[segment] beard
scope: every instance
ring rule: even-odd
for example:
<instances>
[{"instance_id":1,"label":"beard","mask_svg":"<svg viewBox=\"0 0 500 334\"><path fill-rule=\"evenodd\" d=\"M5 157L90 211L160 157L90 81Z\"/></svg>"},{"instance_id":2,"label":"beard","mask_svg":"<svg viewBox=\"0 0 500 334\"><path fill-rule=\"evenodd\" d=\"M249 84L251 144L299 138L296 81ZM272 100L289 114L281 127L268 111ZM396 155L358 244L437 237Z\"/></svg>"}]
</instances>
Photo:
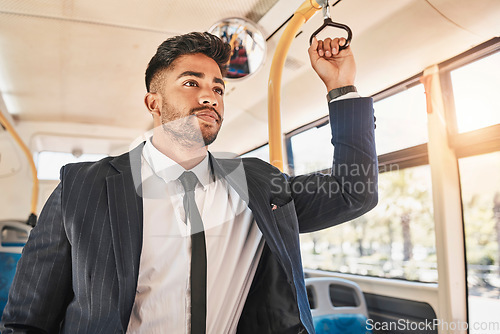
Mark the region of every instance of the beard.
<instances>
[{"instance_id":1,"label":"beard","mask_svg":"<svg viewBox=\"0 0 500 334\"><path fill-rule=\"evenodd\" d=\"M222 119L219 113L212 107L207 107L205 106L191 109L187 115L164 100L162 107L161 121L163 130L166 133L177 142L183 146L192 148L210 145L216 139L222 123ZM218 121L213 124L200 123L196 115L196 112L209 109L216 113L218 117Z\"/></svg>"}]
</instances>

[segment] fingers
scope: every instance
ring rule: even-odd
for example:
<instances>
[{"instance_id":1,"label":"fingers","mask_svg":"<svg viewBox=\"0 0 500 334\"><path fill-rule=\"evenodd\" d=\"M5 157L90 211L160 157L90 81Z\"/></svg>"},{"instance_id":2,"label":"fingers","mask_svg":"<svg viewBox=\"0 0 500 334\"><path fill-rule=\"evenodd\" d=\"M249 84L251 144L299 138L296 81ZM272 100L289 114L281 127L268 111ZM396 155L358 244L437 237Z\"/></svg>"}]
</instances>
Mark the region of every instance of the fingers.
<instances>
[{"instance_id":1,"label":"fingers","mask_svg":"<svg viewBox=\"0 0 500 334\"><path fill-rule=\"evenodd\" d=\"M347 42L345 38L336 38L332 39L327 37L324 41L320 40L321 41L317 41L317 47L316 45L318 55L321 57L329 58L335 56L339 53L339 46L344 46ZM315 42L316 38L313 38L313 44L311 44L311 48Z\"/></svg>"}]
</instances>

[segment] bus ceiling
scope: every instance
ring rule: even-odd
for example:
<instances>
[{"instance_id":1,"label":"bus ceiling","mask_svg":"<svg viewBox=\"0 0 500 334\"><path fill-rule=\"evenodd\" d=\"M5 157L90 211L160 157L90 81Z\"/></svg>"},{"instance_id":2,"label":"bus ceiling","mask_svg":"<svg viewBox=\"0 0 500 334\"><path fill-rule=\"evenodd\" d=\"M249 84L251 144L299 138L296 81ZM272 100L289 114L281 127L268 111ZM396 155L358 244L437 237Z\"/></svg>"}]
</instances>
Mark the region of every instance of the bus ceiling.
<instances>
[{"instance_id":1,"label":"bus ceiling","mask_svg":"<svg viewBox=\"0 0 500 334\"><path fill-rule=\"evenodd\" d=\"M28 144L35 132L51 133L55 135L71 135L106 132L108 136L123 137L123 129L127 129L131 140L151 126L151 120L142 103L145 90L142 83L145 65L158 42L178 32L207 29L217 21L231 15L250 18L260 26L267 41L266 61L260 70L247 81L230 83L227 90L225 126L212 150L241 153L268 142L266 84L270 70L272 55L284 30L284 24L304 0L232 1L223 7L210 2L193 3L170 0L154 7L133 2L116 12L117 2L75 1L68 7L66 1L45 6L33 3L6 1L0 3L0 91L8 112L18 121L13 126L23 126L21 134ZM338 3L332 8L333 19L349 26L355 37L352 43L358 65L357 86L362 95L371 95L422 71L427 67L452 57L499 34L500 4L499 0L478 0L472 5L468 0L381 0L349 0ZM284 66L281 107L284 111L282 132L287 132L325 115L324 92L319 81L313 80L306 52L309 37L324 21L322 15L315 15L299 30L292 43ZM154 8L151 15L136 15ZM312 82L306 88L302 82Z\"/></svg>"}]
</instances>

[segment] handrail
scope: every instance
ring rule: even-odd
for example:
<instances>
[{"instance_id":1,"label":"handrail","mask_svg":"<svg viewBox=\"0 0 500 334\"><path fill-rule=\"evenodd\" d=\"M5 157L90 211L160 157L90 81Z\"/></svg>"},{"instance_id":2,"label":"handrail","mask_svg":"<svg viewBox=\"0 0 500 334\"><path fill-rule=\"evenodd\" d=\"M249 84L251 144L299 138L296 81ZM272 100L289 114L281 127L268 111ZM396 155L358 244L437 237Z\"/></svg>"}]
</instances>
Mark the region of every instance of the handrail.
<instances>
[{"instance_id":1,"label":"handrail","mask_svg":"<svg viewBox=\"0 0 500 334\"><path fill-rule=\"evenodd\" d=\"M327 1L306 0L296 11L291 19L279 41L273 57L268 84L268 115L269 141L270 161L272 165L283 171L283 155L280 106L281 98L281 82L283 69L286 57L292 42L301 26L311 18L322 6L317 2L322 3Z\"/></svg>"},{"instance_id":2,"label":"handrail","mask_svg":"<svg viewBox=\"0 0 500 334\"><path fill-rule=\"evenodd\" d=\"M13 127L4 115L0 109L0 123L10 134L22 149L26 156L32 173L33 183L32 189L31 208L31 214L28 220L28 224L32 226L36 225L38 195L39 189L39 183L37 175L37 170L30 150L22 140Z\"/></svg>"}]
</instances>

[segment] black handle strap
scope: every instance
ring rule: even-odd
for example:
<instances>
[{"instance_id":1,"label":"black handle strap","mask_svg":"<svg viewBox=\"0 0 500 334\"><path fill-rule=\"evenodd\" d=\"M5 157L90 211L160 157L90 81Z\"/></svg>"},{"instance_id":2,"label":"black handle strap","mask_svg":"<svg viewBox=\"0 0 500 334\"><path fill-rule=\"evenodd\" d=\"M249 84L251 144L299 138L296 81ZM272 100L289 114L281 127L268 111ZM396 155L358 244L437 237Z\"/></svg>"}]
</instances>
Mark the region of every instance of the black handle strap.
<instances>
[{"instance_id":1,"label":"black handle strap","mask_svg":"<svg viewBox=\"0 0 500 334\"><path fill-rule=\"evenodd\" d=\"M345 45L339 47L339 52L345 49L349 46L352 39L352 32L350 28L347 25L335 22L334 22L329 18L325 18L324 21L323 25L318 28L311 36L309 42L311 46L312 42L312 41L314 37L327 27L331 27L338 28L342 29L346 31L348 35Z\"/></svg>"}]
</instances>

